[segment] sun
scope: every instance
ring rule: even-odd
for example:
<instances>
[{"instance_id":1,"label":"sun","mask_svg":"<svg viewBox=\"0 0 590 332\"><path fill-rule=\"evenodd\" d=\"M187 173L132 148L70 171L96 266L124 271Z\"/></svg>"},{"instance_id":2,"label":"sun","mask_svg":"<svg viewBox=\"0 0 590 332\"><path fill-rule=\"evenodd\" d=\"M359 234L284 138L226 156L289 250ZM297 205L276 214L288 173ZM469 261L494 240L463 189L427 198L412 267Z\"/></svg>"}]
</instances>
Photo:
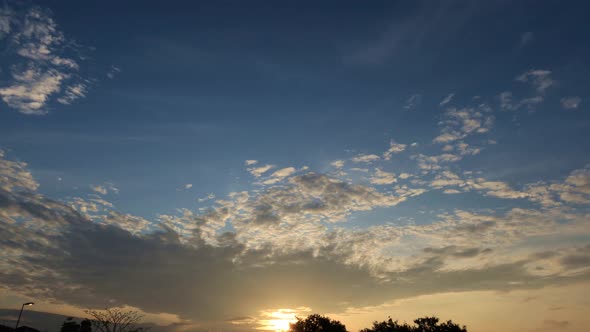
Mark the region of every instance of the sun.
<instances>
[{"instance_id":1,"label":"sun","mask_svg":"<svg viewBox=\"0 0 590 332\"><path fill-rule=\"evenodd\" d=\"M297 317L308 314L311 310L311 308L305 307L298 307L294 309L287 308L275 309L269 309L260 311L260 319L257 320L258 325L257 330L265 331L269 331L284 332L289 331L291 323L297 322Z\"/></svg>"},{"instance_id":2,"label":"sun","mask_svg":"<svg viewBox=\"0 0 590 332\"><path fill-rule=\"evenodd\" d=\"M269 325L273 327L275 331L285 331L289 330L289 325L291 322L290 320L282 319L272 319L274 320L269 320Z\"/></svg>"}]
</instances>

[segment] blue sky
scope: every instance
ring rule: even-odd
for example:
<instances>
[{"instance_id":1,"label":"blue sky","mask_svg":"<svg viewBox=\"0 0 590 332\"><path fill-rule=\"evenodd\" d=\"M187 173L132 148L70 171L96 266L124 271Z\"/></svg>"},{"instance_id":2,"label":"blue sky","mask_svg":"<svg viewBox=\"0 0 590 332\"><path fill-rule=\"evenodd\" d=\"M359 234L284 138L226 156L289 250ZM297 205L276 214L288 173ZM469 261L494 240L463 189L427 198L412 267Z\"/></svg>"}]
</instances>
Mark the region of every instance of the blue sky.
<instances>
[{"instance_id":1,"label":"blue sky","mask_svg":"<svg viewBox=\"0 0 590 332\"><path fill-rule=\"evenodd\" d=\"M496 268L524 260L545 268L553 279L542 287L589 281L588 265L568 264L568 256L588 257L590 182L588 90L590 49L586 2L532 1L449 1L438 3L415 1L188 2L10 1L0 6L0 185L7 202L35 201L44 207L49 199L67 215L72 208L101 232L109 225L124 232L140 245L154 245L155 235L175 231L181 250L197 250L191 245L198 242L216 249L239 246L242 250L236 256L263 266L269 258L287 263L295 256L309 254L310 269L325 259L338 268L356 267L368 274L362 282L368 285L389 274L412 273L438 252L441 263L432 273ZM355 306L380 306L391 301L461 289L468 292L500 290L502 281L491 270L484 281L473 277L473 286L420 286L421 275L416 275L415 291L402 295L357 297L349 306L329 305L313 297L255 303L250 311L235 303L235 316L249 315L253 320L229 326L255 328L260 316L286 306L342 315ZM0 203L0 220L7 225L3 236L26 233L55 220ZM196 325L207 320L191 312L145 304L133 294L104 294L118 305L128 305L150 313L168 313ZM74 295L57 299L73 308L103 305ZM19 296L54 296L27 293L27 286L13 284L6 289ZM581 331L588 321L576 315L562 319ZM314 239L301 248L279 241L290 232L294 242ZM533 263L541 251L554 251L553 260ZM76 282L95 293L104 288L85 279ZM329 242L337 238L351 244L351 252ZM464 261L463 252L480 253L477 259ZM404 234L396 241L380 239L387 234ZM368 320L367 315L348 321L354 326ZM223 241L225 230L235 237L231 245ZM19 247L20 259L36 254ZM485 257L488 248L497 252L496 258ZM207 324L220 324L216 312ZM434 229L451 234L436 238ZM273 253L258 258L263 247ZM537 220L543 226L533 227L528 220ZM104 239L108 245L117 242L115 237Z\"/></svg>"}]
</instances>

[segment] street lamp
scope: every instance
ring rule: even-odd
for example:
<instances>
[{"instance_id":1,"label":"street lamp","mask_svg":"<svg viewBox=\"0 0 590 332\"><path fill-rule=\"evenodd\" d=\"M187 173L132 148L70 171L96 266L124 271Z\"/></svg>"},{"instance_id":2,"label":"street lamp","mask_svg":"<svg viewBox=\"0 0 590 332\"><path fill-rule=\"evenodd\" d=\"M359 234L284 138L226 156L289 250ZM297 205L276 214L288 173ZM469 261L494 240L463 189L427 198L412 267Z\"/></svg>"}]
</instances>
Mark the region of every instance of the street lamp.
<instances>
[{"instance_id":1,"label":"street lamp","mask_svg":"<svg viewBox=\"0 0 590 332\"><path fill-rule=\"evenodd\" d=\"M22 304L18 319L16 323L16 325L15 329L17 329L19 324L24 307L25 306L30 306L35 304L32 302L27 302Z\"/></svg>"}]
</instances>

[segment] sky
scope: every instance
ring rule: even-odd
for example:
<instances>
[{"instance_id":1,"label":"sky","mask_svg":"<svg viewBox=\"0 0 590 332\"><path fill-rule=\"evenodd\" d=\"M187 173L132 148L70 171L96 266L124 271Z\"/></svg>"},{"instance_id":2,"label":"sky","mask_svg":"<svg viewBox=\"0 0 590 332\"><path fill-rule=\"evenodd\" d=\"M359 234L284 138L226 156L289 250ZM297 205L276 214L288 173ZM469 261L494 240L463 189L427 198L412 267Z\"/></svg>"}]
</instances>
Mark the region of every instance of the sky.
<instances>
[{"instance_id":1,"label":"sky","mask_svg":"<svg viewBox=\"0 0 590 332\"><path fill-rule=\"evenodd\" d=\"M353 332L389 317L407 322L431 314L466 325L470 331L587 331L590 327L590 72L590 30L586 21L590 3L579 1L24 1L0 2L0 310L0 324L12 324L22 302L35 301L24 313L22 322L51 332L58 331L52 314L83 317L83 309L114 307L139 310L158 332L283 330L297 316L320 313L341 321Z\"/></svg>"}]
</instances>

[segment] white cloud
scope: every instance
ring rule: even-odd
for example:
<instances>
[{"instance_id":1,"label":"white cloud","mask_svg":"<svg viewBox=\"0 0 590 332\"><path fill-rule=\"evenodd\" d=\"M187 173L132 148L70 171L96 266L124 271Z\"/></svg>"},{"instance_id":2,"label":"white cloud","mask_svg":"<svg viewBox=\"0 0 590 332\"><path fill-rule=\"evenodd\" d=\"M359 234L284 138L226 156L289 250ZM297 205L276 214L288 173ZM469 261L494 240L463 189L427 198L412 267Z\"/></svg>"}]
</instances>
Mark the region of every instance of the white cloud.
<instances>
[{"instance_id":1,"label":"white cloud","mask_svg":"<svg viewBox=\"0 0 590 332\"><path fill-rule=\"evenodd\" d=\"M263 166L257 167L248 168L248 170L253 176L258 177L262 176L262 175L275 167L276 166L268 164Z\"/></svg>"},{"instance_id":2,"label":"white cloud","mask_svg":"<svg viewBox=\"0 0 590 332\"><path fill-rule=\"evenodd\" d=\"M373 154L361 154L352 158L351 160L356 163L370 163L374 161L382 159L377 155Z\"/></svg>"},{"instance_id":3,"label":"white cloud","mask_svg":"<svg viewBox=\"0 0 590 332\"><path fill-rule=\"evenodd\" d=\"M384 160L390 160L393 154L401 153L402 152L406 149L407 145L405 144L397 143L391 139L390 143L390 147L389 148L383 155Z\"/></svg>"},{"instance_id":4,"label":"white cloud","mask_svg":"<svg viewBox=\"0 0 590 332\"><path fill-rule=\"evenodd\" d=\"M278 170L272 173L269 178L262 182L262 183L267 185L277 183L288 177L298 171L293 167L287 167Z\"/></svg>"},{"instance_id":5,"label":"white cloud","mask_svg":"<svg viewBox=\"0 0 590 332\"><path fill-rule=\"evenodd\" d=\"M119 193L119 189L112 183L108 182L103 183L105 184L99 185L91 185L90 188L94 191L102 195L107 195L109 192L117 194Z\"/></svg>"},{"instance_id":6,"label":"white cloud","mask_svg":"<svg viewBox=\"0 0 590 332\"><path fill-rule=\"evenodd\" d=\"M206 196L201 198L198 198L197 200L199 203L204 202L210 200L212 200L216 198L216 195L214 193L210 193Z\"/></svg>"},{"instance_id":7,"label":"white cloud","mask_svg":"<svg viewBox=\"0 0 590 332\"><path fill-rule=\"evenodd\" d=\"M464 137L461 133L457 132L445 132L436 137L433 141L435 143L447 143L455 141L460 139Z\"/></svg>"},{"instance_id":8,"label":"white cloud","mask_svg":"<svg viewBox=\"0 0 590 332\"><path fill-rule=\"evenodd\" d=\"M405 173L400 173L399 176L400 179L406 179L413 176L411 175L413 174Z\"/></svg>"},{"instance_id":9,"label":"white cloud","mask_svg":"<svg viewBox=\"0 0 590 332\"><path fill-rule=\"evenodd\" d=\"M14 190L27 190L34 191L40 186L27 168L27 163L5 159L5 152L0 149L0 189L10 192Z\"/></svg>"},{"instance_id":10,"label":"white cloud","mask_svg":"<svg viewBox=\"0 0 590 332\"><path fill-rule=\"evenodd\" d=\"M396 177L394 173L387 172L377 168L374 174L373 175L369 180L372 184L382 185L391 184L397 182L397 181Z\"/></svg>"},{"instance_id":11,"label":"white cloud","mask_svg":"<svg viewBox=\"0 0 590 332\"><path fill-rule=\"evenodd\" d=\"M443 106L449 103L453 98L455 94L453 93L451 93L445 97L439 104L439 106Z\"/></svg>"},{"instance_id":12,"label":"white cloud","mask_svg":"<svg viewBox=\"0 0 590 332\"><path fill-rule=\"evenodd\" d=\"M270 176L273 177L277 177L282 178L287 177L295 173L296 171L297 170L293 167L287 167L276 171Z\"/></svg>"},{"instance_id":13,"label":"white cloud","mask_svg":"<svg viewBox=\"0 0 590 332\"><path fill-rule=\"evenodd\" d=\"M70 104L77 99L82 98L86 96L87 89L87 85L81 83L77 83L69 86L65 89L64 94L62 97L57 98L57 101L62 104L68 105Z\"/></svg>"},{"instance_id":14,"label":"white cloud","mask_svg":"<svg viewBox=\"0 0 590 332\"><path fill-rule=\"evenodd\" d=\"M339 169L344 167L345 161L343 160L336 160L332 162L331 161L330 165L335 168L337 168Z\"/></svg>"},{"instance_id":15,"label":"white cloud","mask_svg":"<svg viewBox=\"0 0 590 332\"><path fill-rule=\"evenodd\" d=\"M444 153L439 155L430 156L422 154L413 155L411 158L416 160L419 168L424 171L433 171L442 169L441 163L450 163L460 161L463 156L449 153Z\"/></svg>"},{"instance_id":16,"label":"white cloud","mask_svg":"<svg viewBox=\"0 0 590 332\"><path fill-rule=\"evenodd\" d=\"M525 82L529 82L536 88L537 92L542 94L550 87L555 83L551 77L551 71L547 70L530 70L516 77L517 81Z\"/></svg>"},{"instance_id":17,"label":"white cloud","mask_svg":"<svg viewBox=\"0 0 590 332\"><path fill-rule=\"evenodd\" d=\"M466 137L473 134L482 134L488 132L494 124L494 117L490 114L491 109L484 104L480 104L477 108L461 108L463 109L449 108L444 115L445 120L441 122L442 126L440 135L433 139L433 143L449 143Z\"/></svg>"},{"instance_id":18,"label":"white cloud","mask_svg":"<svg viewBox=\"0 0 590 332\"><path fill-rule=\"evenodd\" d=\"M36 68L30 68L23 72L15 72L12 74L14 81L11 86L0 88L0 95L5 103L25 114L36 114L40 115L48 112L44 108L50 96L56 93L60 92L63 79L69 78L62 73L54 70L42 71Z\"/></svg>"},{"instance_id":19,"label":"white cloud","mask_svg":"<svg viewBox=\"0 0 590 332\"><path fill-rule=\"evenodd\" d=\"M245 165L249 166L252 165L256 164L259 162L256 160L245 160Z\"/></svg>"},{"instance_id":20,"label":"white cloud","mask_svg":"<svg viewBox=\"0 0 590 332\"><path fill-rule=\"evenodd\" d=\"M193 184L188 183L190 184L185 184L184 188L187 189L187 190L192 188L193 186Z\"/></svg>"},{"instance_id":21,"label":"white cloud","mask_svg":"<svg viewBox=\"0 0 590 332\"><path fill-rule=\"evenodd\" d=\"M103 186L98 185L96 186L91 186L91 189L96 192L103 195L106 195L108 192L107 188L106 188Z\"/></svg>"},{"instance_id":22,"label":"white cloud","mask_svg":"<svg viewBox=\"0 0 590 332\"><path fill-rule=\"evenodd\" d=\"M583 100L581 98L577 96L572 96L574 97L565 97L560 99L561 104L564 109L577 109Z\"/></svg>"},{"instance_id":23,"label":"white cloud","mask_svg":"<svg viewBox=\"0 0 590 332\"><path fill-rule=\"evenodd\" d=\"M11 44L9 48L13 53L16 62L11 64L11 79L0 87L0 97L8 106L17 110L22 113L40 115L48 113L48 104L53 101L63 104L70 104L75 100L86 96L88 84L79 77L79 59L64 57L66 46L71 54L75 54L76 50L59 29L52 17L51 13L38 7L34 7L25 12L15 12L6 7L0 10L0 37L6 33Z\"/></svg>"}]
</instances>

